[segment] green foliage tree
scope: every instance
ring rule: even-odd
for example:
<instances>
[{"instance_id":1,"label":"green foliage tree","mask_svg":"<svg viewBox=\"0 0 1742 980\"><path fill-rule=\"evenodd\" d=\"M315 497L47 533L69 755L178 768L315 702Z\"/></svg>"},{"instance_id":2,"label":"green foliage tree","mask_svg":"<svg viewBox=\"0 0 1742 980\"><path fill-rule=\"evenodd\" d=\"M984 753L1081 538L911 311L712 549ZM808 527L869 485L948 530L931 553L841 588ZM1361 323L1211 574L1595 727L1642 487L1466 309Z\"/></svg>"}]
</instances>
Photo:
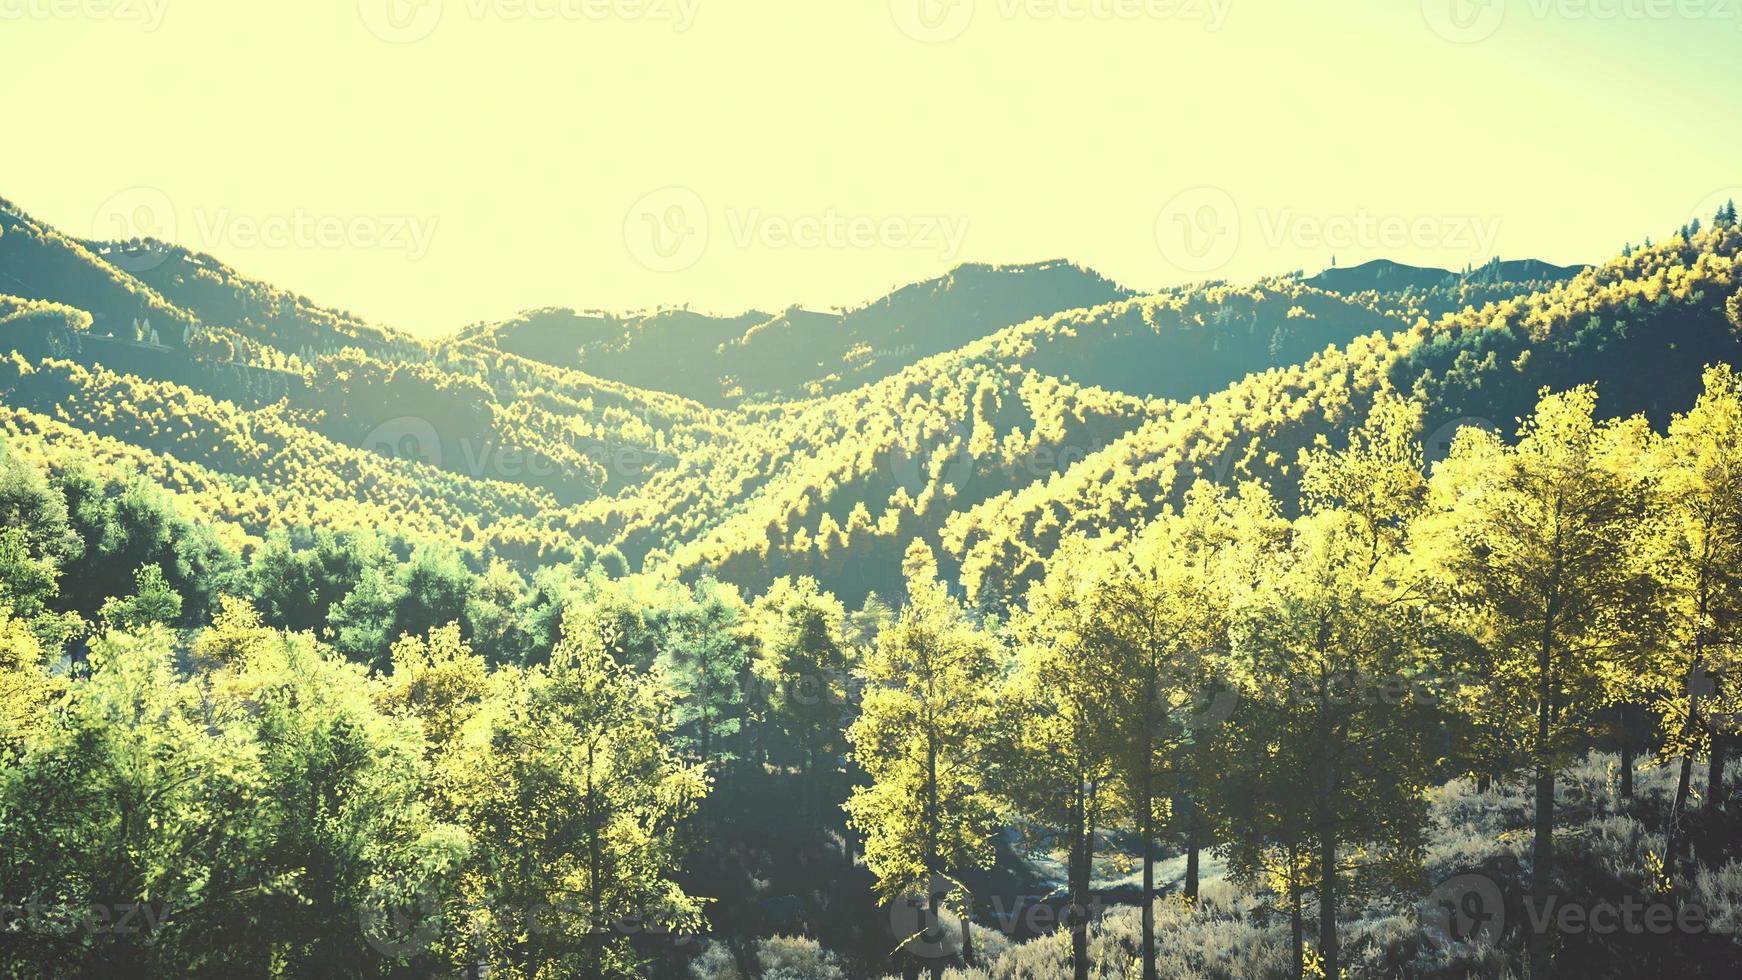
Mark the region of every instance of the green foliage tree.
<instances>
[{"instance_id":1,"label":"green foliage tree","mask_svg":"<svg viewBox=\"0 0 1742 980\"><path fill-rule=\"evenodd\" d=\"M1428 510L1419 527L1421 557L1437 578L1437 601L1473 641L1458 706L1476 716L1490 745L1476 749L1487 760L1517 759L1535 787L1530 897L1541 908L1554 886L1555 780L1600 720L1595 708L1634 679L1618 669L1621 653L1635 645L1634 635L1652 622L1653 580L1638 556L1646 554L1645 521L1651 498L1650 477L1637 466L1648 450L1643 419L1604 423L1595 420L1596 391L1588 386L1543 396L1511 446L1481 429L1465 428L1430 481ZM1551 977L1553 968L1547 932L1533 929L1528 939L1532 977Z\"/></svg>"},{"instance_id":2,"label":"green foliage tree","mask_svg":"<svg viewBox=\"0 0 1742 980\"><path fill-rule=\"evenodd\" d=\"M574 612L548 664L504 677L501 689L467 725L468 736L451 769L476 849L468 868L466 896L473 906L487 911L472 935L454 940L465 948L450 955L460 964L484 957L507 976L551 975L633 976L635 967L626 943L632 935L692 931L700 925L701 904L672 881L685 825L709 786L702 768L681 762L670 746L672 695L661 684L613 657L608 640Z\"/></svg>"},{"instance_id":3,"label":"green foliage tree","mask_svg":"<svg viewBox=\"0 0 1742 980\"><path fill-rule=\"evenodd\" d=\"M846 751L845 733L856 686L851 672L857 667L854 651L842 636L846 615L839 601L821 590L813 578L781 579L754 604L760 655L754 667L766 694L766 709L772 722L802 761L805 788L804 808L813 825L822 818L821 803L832 787L838 768L836 759Z\"/></svg>"},{"instance_id":4,"label":"green foliage tree","mask_svg":"<svg viewBox=\"0 0 1742 980\"><path fill-rule=\"evenodd\" d=\"M971 962L970 899L949 872L984 866L993 859L990 838L995 827L996 803L986 779L986 747L995 738L993 680L1001 671L1001 652L993 637L978 628L938 579L930 550L916 541L906 556L909 604L883 633L865 662L866 686L859 716L847 731L854 757L870 776L871 784L855 787L846 805L851 825L866 836L865 857L884 901L923 900L924 933L898 937L904 950L923 942L933 954L931 968L934 978L943 976L939 909L946 896L960 913L963 925L962 955Z\"/></svg>"},{"instance_id":5,"label":"green foliage tree","mask_svg":"<svg viewBox=\"0 0 1742 980\"><path fill-rule=\"evenodd\" d=\"M1684 839L1682 824L1689 794L1694 756L1704 749L1710 756L1707 805L1716 806L1723 793L1723 742L1730 717L1735 714L1734 678L1741 665L1742 626L1742 382L1727 364L1706 370L1703 393L1690 411L1673 419L1655 454L1663 534L1653 537L1664 545L1661 568L1667 624L1655 661L1639 673L1659 691L1659 711L1671 727L1662 752L1679 758L1678 780L1665 832L1665 861L1672 866Z\"/></svg>"},{"instance_id":6,"label":"green foliage tree","mask_svg":"<svg viewBox=\"0 0 1742 980\"><path fill-rule=\"evenodd\" d=\"M139 632L154 624L170 626L179 621L183 603L182 598L170 585L158 565L147 565L138 569L135 575L135 592L126 598L114 597L105 600L97 616L106 629Z\"/></svg>"}]
</instances>

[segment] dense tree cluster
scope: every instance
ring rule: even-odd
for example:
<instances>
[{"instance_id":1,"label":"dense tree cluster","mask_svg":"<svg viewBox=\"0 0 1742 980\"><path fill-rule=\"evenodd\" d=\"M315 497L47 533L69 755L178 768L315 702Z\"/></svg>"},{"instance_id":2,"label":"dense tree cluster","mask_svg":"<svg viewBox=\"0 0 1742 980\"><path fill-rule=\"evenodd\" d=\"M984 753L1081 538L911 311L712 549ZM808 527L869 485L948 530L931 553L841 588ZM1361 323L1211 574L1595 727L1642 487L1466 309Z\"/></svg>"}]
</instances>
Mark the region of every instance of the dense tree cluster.
<instances>
[{"instance_id":1,"label":"dense tree cluster","mask_svg":"<svg viewBox=\"0 0 1742 980\"><path fill-rule=\"evenodd\" d=\"M164 356L132 371L72 352L9 351L0 361L0 895L1 975L519 976L770 975L801 961L820 976L977 966L988 958L986 893L1034 881L1008 859L1059 860L1058 942L1076 975L1160 976L1161 934L1183 921L1159 896L1158 865L1178 859L1177 909L1195 908L1210 859L1287 924L1290 975L1346 977L1362 954L1348 923L1365 908L1412 909L1429 893L1430 798L1449 779L1530 789L1524 887L1538 906L1570 886L1560 789L1593 748L1618 747L1623 798L1644 756L1676 774L1638 878L1652 894L1685 903L1723 835L1726 763L1742 714L1742 383L1732 368L1742 325L1734 211L1566 279L1510 283L1499 265L1441 281L1342 293L1296 276L1133 297L1070 266L1047 267L1098 298L1080 310L995 306L1008 325L947 346L878 350L876 337L913 338L927 303L977 305L998 276L979 268L835 317L841 335L805 348L819 370L796 400L760 402L741 389L716 407L583 374L544 346L575 338L526 322L425 345L153 243L149 265L63 238L0 204L0 259L39 285L0 298L0 330L125 333ZM1094 964L1098 884L1109 864L1128 866L1139 911L1131 964ZM684 317L598 324L578 366L653 363ZM1499 937L1515 969L1550 978L1572 940L1538 928ZM799 310L735 335L745 351L809 340ZM749 941L802 928L822 947ZM269 390L242 367L287 376Z\"/></svg>"}]
</instances>

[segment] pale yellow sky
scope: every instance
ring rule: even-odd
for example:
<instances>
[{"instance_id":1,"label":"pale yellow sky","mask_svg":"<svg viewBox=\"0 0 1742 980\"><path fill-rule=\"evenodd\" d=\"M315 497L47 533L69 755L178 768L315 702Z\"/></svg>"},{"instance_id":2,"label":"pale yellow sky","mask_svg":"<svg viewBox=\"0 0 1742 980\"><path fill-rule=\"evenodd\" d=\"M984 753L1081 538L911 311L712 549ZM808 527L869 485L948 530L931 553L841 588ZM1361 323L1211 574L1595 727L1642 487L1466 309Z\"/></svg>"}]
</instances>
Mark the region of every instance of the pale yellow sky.
<instances>
[{"instance_id":1,"label":"pale yellow sky","mask_svg":"<svg viewBox=\"0 0 1742 980\"><path fill-rule=\"evenodd\" d=\"M1212 277L1237 279L1378 257L1456 267L1497 254L1570 262L1601 259L1627 241L1664 233L1742 183L1736 61L1742 14L1731 0L304 0L0 0L0 89L7 93L0 194L74 235L156 232L326 303L428 334L550 303L623 310L685 303L714 312L856 303L965 261L1016 262L1066 256L1140 289Z\"/></svg>"}]
</instances>

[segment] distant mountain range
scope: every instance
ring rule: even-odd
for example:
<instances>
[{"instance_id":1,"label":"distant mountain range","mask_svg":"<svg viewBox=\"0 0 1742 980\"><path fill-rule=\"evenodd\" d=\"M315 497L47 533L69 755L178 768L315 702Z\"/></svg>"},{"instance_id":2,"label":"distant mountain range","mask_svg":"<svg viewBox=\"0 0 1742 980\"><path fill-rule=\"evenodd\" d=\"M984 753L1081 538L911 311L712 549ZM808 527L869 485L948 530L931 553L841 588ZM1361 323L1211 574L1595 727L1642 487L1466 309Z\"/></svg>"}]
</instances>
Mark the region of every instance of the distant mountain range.
<instances>
[{"instance_id":1,"label":"distant mountain range","mask_svg":"<svg viewBox=\"0 0 1742 980\"><path fill-rule=\"evenodd\" d=\"M710 316L679 309L627 316L542 308L432 341L364 321L172 245L75 241L0 202L0 426L13 449L55 467L99 461L148 473L225 538L245 548L276 528L375 529L404 541L444 540L481 568L496 558L529 567L619 551L629 566L688 577L710 574L757 591L781 575L813 575L847 601L900 588L900 558L911 539L927 539L966 592L989 608L1011 602L1065 536L1117 537L1145 524L1197 477L1266 479L1288 500L1297 450L1346 427L1385 386L1423 399L1432 431L1469 418L1507 429L1543 386L1599 382L1607 411L1665 415L1691 403L1701 365L1739 354L1723 303L1737 292L1739 234L1731 228L1672 238L1590 268L1507 260L1458 273L1381 261L1240 285L1215 283L1140 294L1066 261L1010 266L967 265L852 309Z\"/></svg>"},{"instance_id":2,"label":"distant mountain range","mask_svg":"<svg viewBox=\"0 0 1742 980\"><path fill-rule=\"evenodd\" d=\"M1336 292L1393 291L1408 289L1427 289L1455 282L1503 283L1508 282L1556 282L1570 279L1589 266L1557 266L1534 259L1502 260L1497 258L1483 266L1461 273L1439 268L1411 266L1385 259L1378 259L1350 267L1332 267L1306 280L1309 285Z\"/></svg>"}]
</instances>

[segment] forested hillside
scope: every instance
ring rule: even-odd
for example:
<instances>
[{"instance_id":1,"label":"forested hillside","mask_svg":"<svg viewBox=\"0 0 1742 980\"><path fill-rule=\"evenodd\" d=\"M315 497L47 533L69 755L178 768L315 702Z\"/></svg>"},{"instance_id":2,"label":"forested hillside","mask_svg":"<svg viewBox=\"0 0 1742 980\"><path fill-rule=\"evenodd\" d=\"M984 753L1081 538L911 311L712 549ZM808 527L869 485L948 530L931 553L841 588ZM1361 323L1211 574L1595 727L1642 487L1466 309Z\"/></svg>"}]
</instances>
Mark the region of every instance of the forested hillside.
<instances>
[{"instance_id":1,"label":"forested hillside","mask_svg":"<svg viewBox=\"0 0 1742 980\"><path fill-rule=\"evenodd\" d=\"M884 377L927 356L958 347L1013 323L1070 309L1087 307L1131 295L1097 274L1062 261L1020 266L963 265L940 278L901 287L866 305L824 313L794 307L774 315L754 311L731 317L714 317L679 309L629 317L555 309L534 310L506 322L468 327L459 336L533 359L719 405L810 397L848 390Z\"/></svg>"},{"instance_id":2,"label":"forested hillside","mask_svg":"<svg viewBox=\"0 0 1742 980\"><path fill-rule=\"evenodd\" d=\"M0 912L0 977L133 976L876 977L1211 977L1597 975L1617 962L1657 975L1727 976L1742 908L1734 790L1742 594L1742 239L1734 211L1587 268L1499 261L1458 273L1391 263L1136 293L1070 263L967 267L836 312L589 314L544 308L433 340L365 321L173 245L74 241L0 201ZM1544 901L1701 911L1703 928L1644 935L1533 925ZM150 917L138 932L91 926L91 909Z\"/></svg>"}]
</instances>

